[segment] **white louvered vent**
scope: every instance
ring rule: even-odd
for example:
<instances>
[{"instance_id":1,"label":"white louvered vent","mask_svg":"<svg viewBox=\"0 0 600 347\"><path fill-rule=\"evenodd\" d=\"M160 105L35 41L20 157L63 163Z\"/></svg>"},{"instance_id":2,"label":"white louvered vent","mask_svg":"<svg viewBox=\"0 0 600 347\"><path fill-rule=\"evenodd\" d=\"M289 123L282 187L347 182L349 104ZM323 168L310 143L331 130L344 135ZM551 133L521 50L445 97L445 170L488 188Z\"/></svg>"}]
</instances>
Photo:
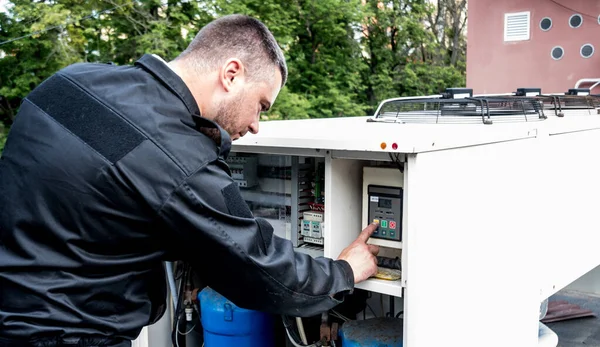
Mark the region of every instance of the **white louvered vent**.
<instances>
[{"instance_id":1,"label":"white louvered vent","mask_svg":"<svg viewBox=\"0 0 600 347\"><path fill-rule=\"evenodd\" d=\"M505 13L504 32L504 41L524 41L530 39L530 13L528 10L527 12L509 13Z\"/></svg>"}]
</instances>

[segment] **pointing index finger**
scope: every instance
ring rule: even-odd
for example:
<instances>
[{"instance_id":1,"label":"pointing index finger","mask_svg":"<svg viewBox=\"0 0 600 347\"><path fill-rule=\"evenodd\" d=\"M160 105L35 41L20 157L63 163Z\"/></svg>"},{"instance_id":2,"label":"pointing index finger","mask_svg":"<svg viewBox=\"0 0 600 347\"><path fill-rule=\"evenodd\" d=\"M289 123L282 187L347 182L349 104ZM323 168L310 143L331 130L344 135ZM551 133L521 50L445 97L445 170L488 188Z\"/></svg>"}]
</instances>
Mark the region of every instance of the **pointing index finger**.
<instances>
[{"instance_id":1,"label":"pointing index finger","mask_svg":"<svg viewBox=\"0 0 600 347\"><path fill-rule=\"evenodd\" d=\"M366 243L369 238L378 227L378 223L372 223L364 229L363 230L359 235L357 239L362 242Z\"/></svg>"}]
</instances>

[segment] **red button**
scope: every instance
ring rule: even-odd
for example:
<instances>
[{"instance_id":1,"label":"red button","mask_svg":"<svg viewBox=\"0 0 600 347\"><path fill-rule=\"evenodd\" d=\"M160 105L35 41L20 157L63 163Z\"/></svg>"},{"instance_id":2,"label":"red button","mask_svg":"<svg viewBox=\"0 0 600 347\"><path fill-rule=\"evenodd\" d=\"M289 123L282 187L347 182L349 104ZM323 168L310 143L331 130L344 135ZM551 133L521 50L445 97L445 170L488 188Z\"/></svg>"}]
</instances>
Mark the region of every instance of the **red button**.
<instances>
[{"instance_id":1,"label":"red button","mask_svg":"<svg viewBox=\"0 0 600 347\"><path fill-rule=\"evenodd\" d=\"M394 229L396 229L396 222L394 221L390 221L389 224L389 228L393 230Z\"/></svg>"}]
</instances>

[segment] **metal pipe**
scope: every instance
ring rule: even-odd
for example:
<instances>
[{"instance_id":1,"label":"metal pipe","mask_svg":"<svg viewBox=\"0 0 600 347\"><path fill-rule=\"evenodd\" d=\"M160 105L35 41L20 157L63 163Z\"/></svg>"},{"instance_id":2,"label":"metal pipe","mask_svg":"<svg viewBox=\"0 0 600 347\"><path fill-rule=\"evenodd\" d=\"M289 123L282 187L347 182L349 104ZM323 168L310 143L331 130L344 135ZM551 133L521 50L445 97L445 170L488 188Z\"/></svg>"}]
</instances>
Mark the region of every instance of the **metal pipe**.
<instances>
[{"instance_id":1,"label":"metal pipe","mask_svg":"<svg viewBox=\"0 0 600 347\"><path fill-rule=\"evenodd\" d=\"M577 81L575 85L575 88L579 88L582 84L587 83L595 83L589 88L591 92L595 87L596 87L600 85L600 78L585 78Z\"/></svg>"},{"instance_id":2,"label":"metal pipe","mask_svg":"<svg viewBox=\"0 0 600 347\"><path fill-rule=\"evenodd\" d=\"M173 299L173 302L174 310L176 310L178 299L178 294L174 277L173 270L173 266L172 262L165 262L165 266L167 275L168 282L170 287L171 295Z\"/></svg>"}]
</instances>

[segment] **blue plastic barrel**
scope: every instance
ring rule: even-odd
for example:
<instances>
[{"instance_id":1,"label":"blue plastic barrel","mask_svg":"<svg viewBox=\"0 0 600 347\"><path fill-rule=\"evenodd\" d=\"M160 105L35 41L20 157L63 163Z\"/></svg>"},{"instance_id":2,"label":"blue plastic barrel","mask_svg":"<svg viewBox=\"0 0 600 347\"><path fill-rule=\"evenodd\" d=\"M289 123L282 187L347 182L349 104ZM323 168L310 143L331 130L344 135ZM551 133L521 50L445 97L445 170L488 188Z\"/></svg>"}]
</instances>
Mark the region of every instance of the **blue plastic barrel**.
<instances>
[{"instance_id":1,"label":"blue plastic barrel","mask_svg":"<svg viewBox=\"0 0 600 347\"><path fill-rule=\"evenodd\" d=\"M198 294L201 313L201 322L203 326L204 334L204 347L223 347L227 346L244 347L274 347L273 322L272 316L263 312L244 309L238 307L217 292L207 287Z\"/></svg>"},{"instance_id":2,"label":"blue plastic barrel","mask_svg":"<svg viewBox=\"0 0 600 347\"><path fill-rule=\"evenodd\" d=\"M351 321L344 323L340 330L339 334L344 347L403 347L403 319L399 318L374 318L372 319Z\"/></svg>"}]
</instances>

